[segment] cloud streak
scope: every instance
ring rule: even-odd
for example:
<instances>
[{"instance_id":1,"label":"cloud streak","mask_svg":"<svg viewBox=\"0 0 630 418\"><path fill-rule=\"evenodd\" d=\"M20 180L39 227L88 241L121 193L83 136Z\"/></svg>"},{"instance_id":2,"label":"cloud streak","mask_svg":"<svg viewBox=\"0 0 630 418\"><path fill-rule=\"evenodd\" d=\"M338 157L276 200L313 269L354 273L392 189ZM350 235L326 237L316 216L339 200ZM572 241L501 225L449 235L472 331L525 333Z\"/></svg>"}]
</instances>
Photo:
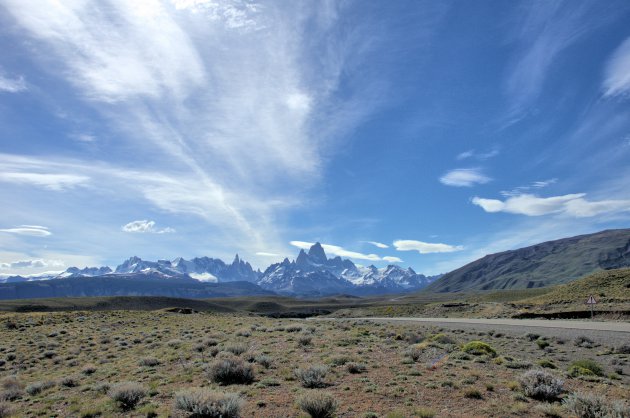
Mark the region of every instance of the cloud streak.
<instances>
[{"instance_id":1,"label":"cloud streak","mask_svg":"<svg viewBox=\"0 0 630 418\"><path fill-rule=\"evenodd\" d=\"M477 168L468 168L466 169L458 169L452 170L443 175L439 180L443 185L458 187L471 187L477 184L484 184L490 182L491 178L482 173L481 169Z\"/></svg>"},{"instance_id":2,"label":"cloud streak","mask_svg":"<svg viewBox=\"0 0 630 418\"><path fill-rule=\"evenodd\" d=\"M52 234L47 227L31 225L21 225L21 226L10 228L0 229L0 233L1 232L18 235L38 237L46 237L52 235Z\"/></svg>"},{"instance_id":3,"label":"cloud streak","mask_svg":"<svg viewBox=\"0 0 630 418\"><path fill-rule=\"evenodd\" d=\"M10 183L40 187L50 190L57 191L62 191L85 185L89 182L90 178L86 176L73 174L38 173L32 172L0 172L0 182Z\"/></svg>"},{"instance_id":4,"label":"cloud streak","mask_svg":"<svg viewBox=\"0 0 630 418\"><path fill-rule=\"evenodd\" d=\"M0 263L0 269L35 269L49 267L62 267L66 264L60 260L29 259L31 260L22 260L10 262L6 262Z\"/></svg>"},{"instance_id":5,"label":"cloud streak","mask_svg":"<svg viewBox=\"0 0 630 418\"><path fill-rule=\"evenodd\" d=\"M613 96L624 95L630 92L630 38L627 38L617 49L613 54L607 64L603 84L604 96Z\"/></svg>"},{"instance_id":6,"label":"cloud streak","mask_svg":"<svg viewBox=\"0 0 630 418\"><path fill-rule=\"evenodd\" d=\"M143 220L139 220L137 221L133 221L121 227L122 231L130 233L150 233L157 234L172 233L176 232L175 229L169 227L161 228L155 228L156 223L155 221Z\"/></svg>"},{"instance_id":7,"label":"cloud streak","mask_svg":"<svg viewBox=\"0 0 630 418\"><path fill-rule=\"evenodd\" d=\"M378 248L384 249L389 248L389 245L380 242L372 241L368 241L366 242L377 247Z\"/></svg>"},{"instance_id":8,"label":"cloud streak","mask_svg":"<svg viewBox=\"0 0 630 418\"><path fill-rule=\"evenodd\" d=\"M472 203L480 207L485 211L491 213L501 212L531 216L540 216L554 214L561 214L576 218L589 217L600 215L626 212L630 211L630 200L610 200L590 201L585 199L586 193L578 193L544 198L529 194L523 194L516 196L510 197L503 201L496 199L490 199L475 197L472 199Z\"/></svg>"},{"instance_id":9,"label":"cloud streak","mask_svg":"<svg viewBox=\"0 0 630 418\"><path fill-rule=\"evenodd\" d=\"M6 76L0 71L0 92L14 93L18 93L27 90L26 82L22 76L15 78L10 78Z\"/></svg>"},{"instance_id":10,"label":"cloud streak","mask_svg":"<svg viewBox=\"0 0 630 418\"><path fill-rule=\"evenodd\" d=\"M361 61L363 48L351 42L333 42L330 33L338 30L337 6L314 3L307 5L257 5L253 3L178 0L173 2L113 0L107 3L59 2L51 0L37 3L8 0L5 8L33 44L33 54L39 63L109 124L127 155L147 155L146 159L97 163L95 168L74 160L75 172L67 173L54 161L55 171L15 169L5 171L0 180L17 184L28 184L57 191L88 185L99 193L119 185L124 172L138 184L123 184L121 188L134 190L152 205L170 213L192 213L203 218L209 226L255 253L270 246L280 248L277 222L282 210L299 205L301 195L320 181L323 151L337 132L349 129L374 106L373 101L361 100L364 90L358 84L355 90L346 89L343 100L335 97L345 66L354 66ZM352 36L368 45L377 35L356 30ZM347 109L353 110L341 120L329 117ZM113 174L109 179L91 177L98 171ZM76 140L93 143L93 136L79 136ZM62 68L45 65L52 60L62 63Z\"/></svg>"},{"instance_id":11,"label":"cloud streak","mask_svg":"<svg viewBox=\"0 0 630 418\"><path fill-rule=\"evenodd\" d=\"M447 244L439 243L428 243L420 241L414 240L398 240L393 243L395 248L399 251L416 251L421 254L440 253L447 253L459 251L463 250L465 247L457 245L456 246Z\"/></svg>"},{"instance_id":12,"label":"cloud streak","mask_svg":"<svg viewBox=\"0 0 630 418\"><path fill-rule=\"evenodd\" d=\"M334 245L328 244L321 244L326 253L331 255L361 260L376 261L382 261L380 260L390 261L375 254L366 254L358 252L347 250L342 247ZM314 244L313 242L295 241L290 241L290 244L296 247L301 249L308 250Z\"/></svg>"}]
</instances>

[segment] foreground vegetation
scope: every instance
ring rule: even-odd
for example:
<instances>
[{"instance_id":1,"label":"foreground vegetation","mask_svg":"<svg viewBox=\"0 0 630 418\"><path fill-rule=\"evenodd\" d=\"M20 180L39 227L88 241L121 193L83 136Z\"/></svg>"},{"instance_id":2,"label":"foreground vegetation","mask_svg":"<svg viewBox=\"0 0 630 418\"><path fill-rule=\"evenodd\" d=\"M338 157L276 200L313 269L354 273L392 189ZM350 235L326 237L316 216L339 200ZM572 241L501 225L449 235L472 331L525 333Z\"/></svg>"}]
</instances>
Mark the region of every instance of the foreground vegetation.
<instances>
[{"instance_id":1,"label":"foreground vegetation","mask_svg":"<svg viewBox=\"0 0 630 418\"><path fill-rule=\"evenodd\" d=\"M593 410L609 411L609 416L627 416L630 391L630 344L607 347L584 337L574 340L461 329L444 330L426 325L384 324L350 321L301 321L232 314L112 311L2 314L0 334L0 416L90 417L105 416L180 417L372 417L493 416L521 415L534 416L587 416Z\"/></svg>"}]
</instances>

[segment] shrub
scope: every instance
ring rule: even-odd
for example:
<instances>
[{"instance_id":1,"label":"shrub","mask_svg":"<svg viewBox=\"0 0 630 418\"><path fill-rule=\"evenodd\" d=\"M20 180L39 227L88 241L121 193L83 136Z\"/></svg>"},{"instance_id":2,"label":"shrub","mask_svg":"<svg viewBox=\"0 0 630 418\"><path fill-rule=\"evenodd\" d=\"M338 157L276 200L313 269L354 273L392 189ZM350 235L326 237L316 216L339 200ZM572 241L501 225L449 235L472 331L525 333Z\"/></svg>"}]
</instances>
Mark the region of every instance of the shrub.
<instances>
[{"instance_id":1,"label":"shrub","mask_svg":"<svg viewBox=\"0 0 630 418\"><path fill-rule=\"evenodd\" d=\"M325 378L328 372L328 367L321 365L317 365L302 369L299 368L295 370L295 374L296 378L300 381L301 385L306 388L321 388L327 386L327 383L325 382Z\"/></svg>"},{"instance_id":2,"label":"shrub","mask_svg":"<svg viewBox=\"0 0 630 418\"><path fill-rule=\"evenodd\" d=\"M615 349L615 352L619 354L630 354L630 343L625 343Z\"/></svg>"},{"instance_id":3,"label":"shrub","mask_svg":"<svg viewBox=\"0 0 630 418\"><path fill-rule=\"evenodd\" d=\"M564 399L563 403L567 409L576 415L581 418L624 418L630 416L630 408L621 401L609 401L605 398L595 395L577 393L573 393Z\"/></svg>"},{"instance_id":4,"label":"shrub","mask_svg":"<svg viewBox=\"0 0 630 418\"><path fill-rule=\"evenodd\" d=\"M262 354L255 357L254 361L259 364L266 369L270 368L272 364L272 361L270 357L266 355Z\"/></svg>"},{"instance_id":5,"label":"shrub","mask_svg":"<svg viewBox=\"0 0 630 418\"><path fill-rule=\"evenodd\" d=\"M285 328L285 331L290 333L295 332L301 332L303 328L300 326L294 325L292 325Z\"/></svg>"},{"instance_id":6,"label":"shrub","mask_svg":"<svg viewBox=\"0 0 630 418\"><path fill-rule=\"evenodd\" d=\"M415 362L417 362L420 358L422 354L423 350L420 347L413 345L406 350L405 355Z\"/></svg>"},{"instance_id":7,"label":"shrub","mask_svg":"<svg viewBox=\"0 0 630 418\"><path fill-rule=\"evenodd\" d=\"M154 367L160 364L160 360L156 358L152 357L147 357L139 360L139 364L140 366L149 367Z\"/></svg>"},{"instance_id":8,"label":"shrub","mask_svg":"<svg viewBox=\"0 0 630 418\"><path fill-rule=\"evenodd\" d=\"M307 335L303 335L298 338L298 344L303 347L312 345L312 337Z\"/></svg>"},{"instance_id":9,"label":"shrub","mask_svg":"<svg viewBox=\"0 0 630 418\"><path fill-rule=\"evenodd\" d=\"M492 357L496 357L496 353L495 349L488 344L480 341L471 341L463 346L462 349L464 352L475 355L487 355Z\"/></svg>"},{"instance_id":10,"label":"shrub","mask_svg":"<svg viewBox=\"0 0 630 418\"><path fill-rule=\"evenodd\" d=\"M27 386L25 390L29 395L34 396L40 393L45 390L50 388L54 386L54 382L50 381L43 381L39 382L35 382Z\"/></svg>"},{"instance_id":11,"label":"shrub","mask_svg":"<svg viewBox=\"0 0 630 418\"><path fill-rule=\"evenodd\" d=\"M319 392L305 394L299 398L297 402L300 409L308 414L312 418L332 418L338 407L338 404L331 394Z\"/></svg>"},{"instance_id":12,"label":"shrub","mask_svg":"<svg viewBox=\"0 0 630 418\"><path fill-rule=\"evenodd\" d=\"M554 369L558 368L557 367L554 362L548 359L542 359L538 361L538 365L544 368Z\"/></svg>"},{"instance_id":13,"label":"shrub","mask_svg":"<svg viewBox=\"0 0 630 418\"><path fill-rule=\"evenodd\" d=\"M243 344L230 344L232 345L228 345L223 348L223 351L229 352L237 356L238 356L248 351L249 347L247 345Z\"/></svg>"},{"instance_id":14,"label":"shrub","mask_svg":"<svg viewBox=\"0 0 630 418\"><path fill-rule=\"evenodd\" d=\"M439 333L430 337L430 341L432 341L436 342L440 344L457 344L456 340L452 337L443 333Z\"/></svg>"},{"instance_id":15,"label":"shrub","mask_svg":"<svg viewBox=\"0 0 630 418\"><path fill-rule=\"evenodd\" d=\"M217 346L218 345L218 341L216 339L210 338L205 338L202 343L206 346L209 347Z\"/></svg>"},{"instance_id":16,"label":"shrub","mask_svg":"<svg viewBox=\"0 0 630 418\"><path fill-rule=\"evenodd\" d=\"M554 400L562 393L564 382L548 372L541 370L531 370L526 372L519 377L519 381L524 394L529 397L534 399L547 401Z\"/></svg>"},{"instance_id":17,"label":"shrub","mask_svg":"<svg viewBox=\"0 0 630 418\"><path fill-rule=\"evenodd\" d=\"M557 404L547 403L542 403L537 405L536 405L534 409L544 416L551 418L561 418L566 415L565 411L561 406Z\"/></svg>"},{"instance_id":18,"label":"shrub","mask_svg":"<svg viewBox=\"0 0 630 418\"><path fill-rule=\"evenodd\" d=\"M12 407L7 403L3 402L0 402L0 418L6 418L10 417L13 413Z\"/></svg>"},{"instance_id":19,"label":"shrub","mask_svg":"<svg viewBox=\"0 0 630 418\"><path fill-rule=\"evenodd\" d=\"M97 369L96 366L92 365L87 365L82 369L81 373L88 376L93 374L95 373Z\"/></svg>"},{"instance_id":20,"label":"shrub","mask_svg":"<svg viewBox=\"0 0 630 418\"><path fill-rule=\"evenodd\" d=\"M436 412L432 409L424 407L421 407L414 410L414 415L415 417L424 418L432 418L436 416Z\"/></svg>"},{"instance_id":21,"label":"shrub","mask_svg":"<svg viewBox=\"0 0 630 418\"><path fill-rule=\"evenodd\" d=\"M482 399L482 396L479 390L473 388L469 388L465 390L464 395L466 398L473 399Z\"/></svg>"},{"instance_id":22,"label":"shrub","mask_svg":"<svg viewBox=\"0 0 630 418\"><path fill-rule=\"evenodd\" d=\"M603 376L604 374L603 368L596 362L592 360L588 359L574 361L570 366L568 370L570 376L575 377L583 375L590 376Z\"/></svg>"},{"instance_id":23,"label":"shrub","mask_svg":"<svg viewBox=\"0 0 630 418\"><path fill-rule=\"evenodd\" d=\"M583 336L579 336L574 339L574 345L581 347L588 348L592 348L594 345L594 341L589 338L590 337Z\"/></svg>"},{"instance_id":24,"label":"shrub","mask_svg":"<svg viewBox=\"0 0 630 418\"><path fill-rule=\"evenodd\" d=\"M172 348L178 348L182 345L182 341L179 339L172 339L167 342L167 345Z\"/></svg>"},{"instance_id":25,"label":"shrub","mask_svg":"<svg viewBox=\"0 0 630 418\"><path fill-rule=\"evenodd\" d=\"M225 385L236 384L251 384L254 380L254 373L251 365L244 363L241 359L235 358L227 358L223 359L217 360L211 364L208 370L209 377L213 382Z\"/></svg>"},{"instance_id":26,"label":"shrub","mask_svg":"<svg viewBox=\"0 0 630 418\"><path fill-rule=\"evenodd\" d=\"M59 381L59 385L66 387L75 387L79 386L79 383L77 379L73 376L67 376L63 378Z\"/></svg>"},{"instance_id":27,"label":"shrub","mask_svg":"<svg viewBox=\"0 0 630 418\"><path fill-rule=\"evenodd\" d=\"M237 337L238 336L245 337L249 337L251 336L251 332L250 331L246 329L243 329L236 332Z\"/></svg>"},{"instance_id":28,"label":"shrub","mask_svg":"<svg viewBox=\"0 0 630 418\"><path fill-rule=\"evenodd\" d=\"M10 376L3 379L1 383L3 390L0 394L0 401L12 401L21 398L24 394L23 388L24 386L15 376Z\"/></svg>"},{"instance_id":29,"label":"shrub","mask_svg":"<svg viewBox=\"0 0 630 418\"><path fill-rule=\"evenodd\" d=\"M535 341L537 342L536 343L540 349L543 349L549 346L550 344L548 341L540 339L539 339Z\"/></svg>"},{"instance_id":30,"label":"shrub","mask_svg":"<svg viewBox=\"0 0 630 418\"><path fill-rule=\"evenodd\" d=\"M147 391L144 386L134 382L125 382L114 385L109 391L109 395L123 410L127 411L132 409L147 395Z\"/></svg>"},{"instance_id":31,"label":"shrub","mask_svg":"<svg viewBox=\"0 0 630 418\"><path fill-rule=\"evenodd\" d=\"M346 364L346 368L349 373L353 374L357 374L364 373L367 369L366 365L362 363L359 363L351 362Z\"/></svg>"},{"instance_id":32,"label":"shrub","mask_svg":"<svg viewBox=\"0 0 630 418\"><path fill-rule=\"evenodd\" d=\"M236 418L240 417L240 413L243 403L242 399L236 394L228 394L216 392L207 389L199 388L193 388L176 393L175 398L175 408L189 413L194 417L203 418Z\"/></svg>"}]
</instances>

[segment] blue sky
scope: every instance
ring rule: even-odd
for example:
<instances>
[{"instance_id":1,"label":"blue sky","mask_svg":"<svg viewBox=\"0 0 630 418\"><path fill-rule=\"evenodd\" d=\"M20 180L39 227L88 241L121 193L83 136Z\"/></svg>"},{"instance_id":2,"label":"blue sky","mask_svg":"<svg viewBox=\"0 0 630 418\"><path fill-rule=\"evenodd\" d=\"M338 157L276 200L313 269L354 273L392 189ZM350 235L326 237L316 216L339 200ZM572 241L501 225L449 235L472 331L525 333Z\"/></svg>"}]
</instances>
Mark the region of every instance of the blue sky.
<instances>
[{"instance_id":1,"label":"blue sky","mask_svg":"<svg viewBox=\"0 0 630 418\"><path fill-rule=\"evenodd\" d=\"M115 265L133 254L148 259L209 256L231 260L235 252L261 269L319 240L327 251L366 265L397 263L427 274L446 272L487 254L572 235L630 226L630 4L625 1L518 1L434 2L285 1L273 2L197 0L30 1L4 0L0 3L0 186L3 200L0 222L0 273L31 273L89 265Z\"/></svg>"}]
</instances>

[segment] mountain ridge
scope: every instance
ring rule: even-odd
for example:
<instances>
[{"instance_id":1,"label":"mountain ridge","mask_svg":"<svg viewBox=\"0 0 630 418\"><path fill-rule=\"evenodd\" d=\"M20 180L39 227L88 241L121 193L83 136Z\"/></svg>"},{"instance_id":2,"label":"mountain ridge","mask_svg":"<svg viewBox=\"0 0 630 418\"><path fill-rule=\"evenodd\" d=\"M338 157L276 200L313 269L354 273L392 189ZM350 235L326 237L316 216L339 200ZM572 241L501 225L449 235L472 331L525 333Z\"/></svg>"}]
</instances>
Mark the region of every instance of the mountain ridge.
<instances>
[{"instance_id":1,"label":"mountain ridge","mask_svg":"<svg viewBox=\"0 0 630 418\"><path fill-rule=\"evenodd\" d=\"M566 283L600 270L626 267L630 267L630 229L613 229L549 241L522 248L487 255L448 273L429 285L425 290L439 293L452 292L534 288Z\"/></svg>"}]
</instances>

